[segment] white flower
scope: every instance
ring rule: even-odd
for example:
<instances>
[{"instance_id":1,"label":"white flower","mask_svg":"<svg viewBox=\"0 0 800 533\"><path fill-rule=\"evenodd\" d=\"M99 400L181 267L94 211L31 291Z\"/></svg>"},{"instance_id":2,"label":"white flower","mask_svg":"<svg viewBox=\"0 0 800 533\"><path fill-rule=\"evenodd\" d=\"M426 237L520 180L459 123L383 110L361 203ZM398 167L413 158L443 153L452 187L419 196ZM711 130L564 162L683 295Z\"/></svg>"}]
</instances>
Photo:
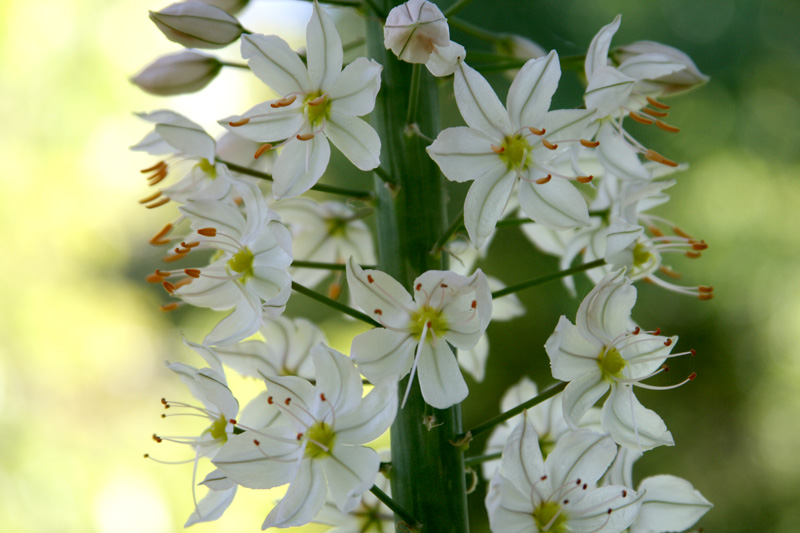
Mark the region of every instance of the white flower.
<instances>
[{"instance_id":1,"label":"white flower","mask_svg":"<svg viewBox=\"0 0 800 533\"><path fill-rule=\"evenodd\" d=\"M262 527L286 527L309 523L323 507L328 489L342 512L350 512L361 500L361 494L372 486L379 469L380 459L375 451L362 445L377 438L388 429L395 417L397 406L396 383L388 381L377 385L363 400L361 378L349 357L319 344L312 352L315 368L316 386L296 377L265 377L268 390L267 402L281 409L292 428L275 428L261 431L252 428L229 440L215 458L214 463L236 482L250 488L270 488L290 483L286 495L268 515Z\"/></svg>"},{"instance_id":2,"label":"white flower","mask_svg":"<svg viewBox=\"0 0 800 533\"><path fill-rule=\"evenodd\" d=\"M307 27L307 67L285 41L276 36L252 34L242 37L242 53L255 75L283 97L259 104L242 115L219 121L222 125L249 139L265 143L281 142L282 149L273 170L273 193L277 199L298 196L316 183L327 167L330 155L329 139L360 170L370 170L379 166L380 140L374 129L358 117L372 111L380 84L381 66L374 61L361 57L342 69L343 52L340 37L331 19L315 2L312 16Z\"/></svg>"},{"instance_id":3,"label":"white flower","mask_svg":"<svg viewBox=\"0 0 800 533\"><path fill-rule=\"evenodd\" d=\"M507 96L507 109L503 106L486 80L477 72L462 62L456 67L454 83L456 102L468 127L447 128L427 150L449 180L460 182L474 180L466 199L464 211L465 225L472 241L479 248L490 235L507 204L515 184L519 181L519 203L526 215L539 222L553 228L564 229L587 225L589 220L586 200L569 181L577 179L588 181L590 177L569 177L557 172L549 163L580 137L594 114L592 110L564 110L547 112L560 77L560 68L557 54L553 51L545 57L527 62L513 82Z\"/></svg>"},{"instance_id":4,"label":"white flower","mask_svg":"<svg viewBox=\"0 0 800 533\"><path fill-rule=\"evenodd\" d=\"M689 354L689 352L669 355L678 337L661 337L658 332L644 332L629 318L637 296L636 290L621 270L607 275L585 298L579 308L575 326L563 315L545 346L555 378L569 382L562 396L564 415L572 427L576 427L583 416L610 388L611 392L602 409L601 425L619 445L641 450L647 450L660 445L674 445L672 436L659 416L641 405L633 394L633 386L656 389L677 387L657 387L640 383L644 380L663 371L665 358ZM693 374L681 384L695 378Z\"/></svg>"},{"instance_id":5,"label":"white flower","mask_svg":"<svg viewBox=\"0 0 800 533\"><path fill-rule=\"evenodd\" d=\"M449 40L449 28L443 14L436 4L425 0L411 0L393 8L387 17L384 27L384 46L389 49L402 61L425 64L434 76L444 76L452 74L458 61L465 58L466 52L462 45Z\"/></svg>"},{"instance_id":6,"label":"white flower","mask_svg":"<svg viewBox=\"0 0 800 533\"><path fill-rule=\"evenodd\" d=\"M501 468L493 478L485 501L492 531L497 533L516 532L554 532L572 531L590 533L614 533L622 531L633 522L641 504L641 495L623 485L596 487L597 482L614 459L616 447L610 438L587 430L578 430L567 434L558 443L553 451L543 460L537 435L529 419L525 415L513 431L504 450Z\"/></svg>"},{"instance_id":7,"label":"white flower","mask_svg":"<svg viewBox=\"0 0 800 533\"><path fill-rule=\"evenodd\" d=\"M475 346L490 322L492 309L491 296L485 276L479 269L469 278L447 271L427 271L414 280L414 298L401 285L389 275L377 270L364 270L351 259L347 263L348 285L356 302L366 313L384 326L354 337L350 353L362 372L372 383L388 378L398 380L411 371L406 397L418 367L422 396L429 405L442 409L460 402L468 395L468 389L450 345L460 349L469 349Z\"/></svg>"}]
</instances>

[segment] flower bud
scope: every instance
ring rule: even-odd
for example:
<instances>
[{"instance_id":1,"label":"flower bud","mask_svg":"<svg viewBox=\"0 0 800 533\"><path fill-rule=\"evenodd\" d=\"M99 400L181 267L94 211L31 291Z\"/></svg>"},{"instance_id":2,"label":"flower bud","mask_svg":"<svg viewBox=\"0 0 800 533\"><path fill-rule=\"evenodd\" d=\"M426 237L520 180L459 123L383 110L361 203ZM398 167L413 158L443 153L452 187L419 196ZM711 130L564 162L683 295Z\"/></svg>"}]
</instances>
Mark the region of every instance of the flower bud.
<instances>
[{"instance_id":1,"label":"flower bud","mask_svg":"<svg viewBox=\"0 0 800 533\"><path fill-rule=\"evenodd\" d=\"M192 51L183 51L164 56L157 59L148 65L130 81L148 93L163 96L195 92L203 88L215 78L223 65L216 58Z\"/></svg>"},{"instance_id":2,"label":"flower bud","mask_svg":"<svg viewBox=\"0 0 800 533\"><path fill-rule=\"evenodd\" d=\"M236 14L249 4L249 0L197 0L203 3L210 5L215 6L225 11L230 14Z\"/></svg>"},{"instance_id":3,"label":"flower bud","mask_svg":"<svg viewBox=\"0 0 800 533\"><path fill-rule=\"evenodd\" d=\"M244 30L237 19L218 7L197 1L189 1L173 4L158 12L150 12L150 17L167 38L188 48L201 48L210 49L221 48L238 40Z\"/></svg>"},{"instance_id":4,"label":"flower bud","mask_svg":"<svg viewBox=\"0 0 800 533\"><path fill-rule=\"evenodd\" d=\"M667 57L672 61L685 65L685 68L651 80L641 80L648 86L643 91L664 95L680 93L694 88L707 82L710 78L701 72L689 56L676 48L652 41L637 41L632 43L618 47L611 52L612 58L618 65L637 56L645 54L659 54Z\"/></svg>"},{"instance_id":5,"label":"flower bud","mask_svg":"<svg viewBox=\"0 0 800 533\"><path fill-rule=\"evenodd\" d=\"M384 29L384 44L387 49L391 49L399 59L411 63L427 63L430 56L434 51L434 46L445 47L449 45L449 28L443 14L436 5L425 0L411 0L392 9L387 17Z\"/></svg>"},{"instance_id":6,"label":"flower bud","mask_svg":"<svg viewBox=\"0 0 800 533\"><path fill-rule=\"evenodd\" d=\"M537 59L547 55L547 51L539 45L531 40L515 34L508 34L502 39L496 41L494 47L499 54L510 56L522 60ZM504 71L504 75L508 78L514 80L520 69L511 69Z\"/></svg>"}]
</instances>

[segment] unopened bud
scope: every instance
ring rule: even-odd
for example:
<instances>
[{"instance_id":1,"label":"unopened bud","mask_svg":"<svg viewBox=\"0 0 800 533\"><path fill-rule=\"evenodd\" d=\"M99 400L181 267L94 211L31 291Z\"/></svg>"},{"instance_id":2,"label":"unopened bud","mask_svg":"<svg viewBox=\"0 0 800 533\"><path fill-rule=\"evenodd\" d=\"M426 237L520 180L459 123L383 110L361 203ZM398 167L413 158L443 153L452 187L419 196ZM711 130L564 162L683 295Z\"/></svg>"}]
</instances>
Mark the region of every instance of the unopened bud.
<instances>
[{"instance_id":1,"label":"unopened bud","mask_svg":"<svg viewBox=\"0 0 800 533\"><path fill-rule=\"evenodd\" d=\"M237 19L218 7L197 1L188 1L171 5L158 12L150 12L150 17L167 38L188 48L197 48L212 49L221 48L238 40L244 30Z\"/></svg>"},{"instance_id":2,"label":"unopened bud","mask_svg":"<svg viewBox=\"0 0 800 533\"><path fill-rule=\"evenodd\" d=\"M449 30L445 17L439 8L434 4L425 0L411 0L392 9L387 17L384 29L384 45L402 60L411 63L426 63L434 51L434 46L445 47L450 44Z\"/></svg>"},{"instance_id":3,"label":"unopened bud","mask_svg":"<svg viewBox=\"0 0 800 533\"><path fill-rule=\"evenodd\" d=\"M710 78L701 72L689 56L676 48L652 41L637 41L618 47L610 53L612 57L618 65L631 58L645 54L658 54L666 57L673 62L683 64L685 68L654 79L652 84L646 80L642 80L647 87L640 87L640 92L659 94L672 94L684 92L707 82Z\"/></svg>"},{"instance_id":4,"label":"unopened bud","mask_svg":"<svg viewBox=\"0 0 800 533\"><path fill-rule=\"evenodd\" d=\"M247 6L250 0L199 0L200 2L217 7L225 11L230 14L234 14L237 13Z\"/></svg>"},{"instance_id":5,"label":"unopened bud","mask_svg":"<svg viewBox=\"0 0 800 533\"><path fill-rule=\"evenodd\" d=\"M183 51L161 57L146 66L141 72L131 79L132 83L148 93L163 96L195 92L203 88L214 79L222 68L222 64L216 58L192 51Z\"/></svg>"}]
</instances>

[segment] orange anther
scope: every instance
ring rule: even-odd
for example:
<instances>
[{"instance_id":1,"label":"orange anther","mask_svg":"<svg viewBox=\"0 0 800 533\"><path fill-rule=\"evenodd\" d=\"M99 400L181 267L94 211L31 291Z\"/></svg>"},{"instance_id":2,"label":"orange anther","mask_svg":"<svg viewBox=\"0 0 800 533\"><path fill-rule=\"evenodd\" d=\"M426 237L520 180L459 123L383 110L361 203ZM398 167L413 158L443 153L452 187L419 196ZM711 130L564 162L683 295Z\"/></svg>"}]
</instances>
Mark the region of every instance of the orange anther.
<instances>
[{"instance_id":1,"label":"orange anther","mask_svg":"<svg viewBox=\"0 0 800 533\"><path fill-rule=\"evenodd\" d=\"M292 104L296 99L296 94L291 96L282 98L270 104L271 108L279 108L288 106Z\"/></svg>"},{"instance_id":2,"label":"orange anther","mask_svg":"<svg viewBox=\"0 0 800 533\"><path fill-rule=\"evenodd\" d=\"M688 378L689 381L693 381L696 377L697 376L696 372L693 372Z\"/></svg>"},{"instance_id":3,"label":"orange anther","mask_svg":"<svg viewBox=\"0 0 800 533\"><path fill-rule=\"evenodd\" d=\"M156 208L166 204L171 200L165 196L164 198L162 198L158 201L152 204L148 205L145 206L149 209L151 209Z\"/></svg>"},{"instance_id":4,"label":"orange anther","mask_svg":"<svg viewBox=\"0 0 800 533\"><path fill-rule=\"evenodd\" d=\"M543 129L538 129L531 127L528 128L531 133L535 135L539 135L540 136L545 134L546 133L546 129L542 128Z\"/></svg>"},{"instance_id":5,"label":"orange anther","mask_svg":"<svg viewBox=\"0 0 800 533\"><path fill-rule=\"evenodd\" d=\"M548 183L551 179L552 177L549 173L547 176L534 180L536 184L542 185Z\"/></svg>"},{"instance_id":6,"label":"orange anther","mask_svg":"<svg viewBox=\"0 0 800 533\"><path fill-rule=\"evenodd\" d=\"M689 252L685 252L685 256L689 258L695 259L701 257L702 254L700 252L688 251Z\"/></svg>"},{"instance_id":7,"label":"orange anther","mask_svg":"<svg viewBox=\"0 0 800 533\"><path fill-rule=\"evenodd\" d=\"M295 137L299 140L304 141L308 141L314 138L315 134L313 133L308 133L306 134L299 134Z\"/></svg>"},{"instance_id":8,"label":"orange anther","mask_svg":"<svg viewBox=\"0 0 800 533\"><path fill-rule=\"evenodd\" d=\"M188 269L184 269L184 273L188 276L192 277L193 278L199 278L201 273L202 272L198 269L186 268Z\"/></svg>"},{"instance_id":9,"label":"orange anther","mask_svg":"<svg viewBox=\"0 0 800 533\"><path fill-rule=\"evenodd\" d=\"M172 251L176 254L184 255L191 251L190 249L180 248L182 247L177 247Z\"/></svg>"},{"instance_id":10,"label":"orange anther","mask_svg":"<svg viewBox=\"0 0 800 533\"><path fill-rule=\"evenodd\" d=\"M372 275L368 274L367 277L367 279L370 284L373 283L374 283L374 277L373 279Z\"/></svg>"},{"instance_id":11,"label":"orange anther","mask_svg":"<svg viewBox=\"0 0 800 533\"><path fill-rule=\"evenodd\" d=\"M286 406L290 405L291 401L291 398L289 397L287 397L284 402Z\"/></svg>"},{"instance_id":12,"label":"orange anther","mask_svg":"<svg viewBox=\"0 0 800 533\"><path fill-rule=\"evenodd\" d=\"M159 161L159 162L151 167L149 167L145 169L140 170L141 173L146 173L151 172L162 169L164 167L166 167L166 163L163 161Z\"/></svg>"},{"instance_id":13,"label":"orange anther","mask_svg":"<svg viewBox=\"0 0 800 533\"><path fill-rule=\"evenodd\" d=\"M162 261L166 263L170 263L181 259L185 257L186 254L176 254L174 255L169 255L162 258Z\"/></svg>"},{"instance_id":14,"label":"orange anther","mask_svg":"<svg viewBox=\"0 0 800 533\"><path fill-rule=\"evenodd\" d=\"M316 106L322 104L326 101L327 95L322 95L306 103L310 106Z\"/></svg>"},{"instance_id":15,"label":"orange anther","mask_svg":"<svg viewBox=\"0 0 800 533\"><path fill-rule=\"evenodd\" d=\"M210 237L215 237L217 233L216 229L212 227L207 227L209 228L202 228L198 230L197 229L197 233L203 236Z\"/></svg>"},{"instance_id":16,"label":"orange anther","mask_svg":"<svg viewBox=\"0 0 800 533\"><path fill-rule=\"evenodd\" d=\"M678 227L673 227L673 232L677 235L684 238L689 239L693 238L687 233L680 228Z\"/></svg>"},{"instance_id":17,"label":"orange anther","mask_svg":"<svg viewBox=\"0 0 800 533\"><path fill-rule=\"evenodd\" d=\"M656 126L665 131L672 133L676 133L680 132L680 128L673 126L663 122L660 120L656 120L655 122Z\"/></svg>"},{"instance_id":18,"label":"orange anther","mask_svg":"<svg viewBox=\"0 0 800 533\"><path fill-rule=\"evenodd\" d=\"M654 151L648 148L644 154L645 158L671 167L677 167L678 163L675 162L668 159Z\"/></svg>"},{"instance_id":19,"label":"orange anther","mask_svg":"<svg viewBox=\"0 0 800 533\"><path fill-rule=\"evenodd\" d=\"M654 109L646 108L646 107L641 109L642 112L651 116L656 117L662 118L668 116L667 112L652 110Z\"/></svg>"},{"instance_id":20,"label":"orange anther","mask_svg":"<svg viewBox=\"0 0 800 533\"><path fill-rule=\"evenodd\" d=\"M647 227L648 230L653 236L658 237L664 237L664 233L657 227L652 225Z\"/></svg>"},{"instance_id":21,"label":"orange anther","mask_svg":"<svg viewBox=\"0 0 800 533\"><path fill-rule=\"evenodd\" d=\"M165 245L169 244L170 240L164 238L173 228L172 224L167 223L156 235L154 235L149 241L150 244L156 246Z\"/></svg>"},{"instance_id":22,"label":"orange anther","mask_svg":"<svg viewBox=\"0 0 800 533\"><path fill-rule=\"evenodd\" d=\"M491 148L494 153L499 154L503 153L505 150L505 148L503 147L499 147L495 145L491 145Z\"/></svg>"},{"instance_id":23,"label":"orange anther","mask_svg":"<svg viewBox=\"0 0 800 533\"><path fill-rule=\"evenodd\" d=\"M164 179L167 175L167 168L165 167L158 172L147 178L149 186L153 186L157 184Z\"/></svg>"},{"instance_id":24,"label":"orange anther","mask_svg":"<svg viewBox=\"0 0 800 533\"><path fill-rule=\"evenodd\" d=\"M153 273L148 275L145 279L148 283L159 283L163 281L163 278L156 273Z\"/></svg>"},{"instance_id":25,"label":"orange anther","mask_svg":"<svg viewBox=\"0 0 800 533\"><path fill-rule=\"evenodd\" d=\"M158 443L161 443L163 439L155 434L153 434L152 437L153 440Z\"/></svg>"},{"instance_id":26,"label":"orange anther","mask_svg":"<svg viewBox=\"0 0 800 533\"><path fill-rule=\"evenodd\" d=\"M420 291L422 287L422 285L421 283L417 283L416 287L415 285L415 290L418 291Z\"/></svg>"},{"instance_id":27,"label":"orange anther","mask_svg":"<svg viewBox=\"0 0 800 533\"><path fill-rule=\"evenodd\" d=\"M256 446L260 446L260 441L258 439L254 439L253 441Z\"/></svg>"},{"instance_id":28,"label":"orange anther","mask_svg":"<svg viewBox=\"0 0 800 533\"><path fill-rule=\"evenodd\" d=\"M696 242L692 243L692 246L693 250L700 251L704 250L708 248L708 244L703 241L699 241L701 242Z\"/></svg>"},{"instance_id":29,"label":"orange anther","mask_svg":"<svg viewBox=\"0 0 800 533\"><path fill-rule=\"evenodd\" d=\"M157 191L151 195L138 201L141 204L145 204L150 202L160 197L161 195L161 191Z\"/></svg>"},{"instance_id":30,"label":"orange anther","mask_svg":"<svg viewBox=\"0 0 800 533\"><path fill-rule=\"evenodd\" d=\"M681 278L681 275L670 268L666 266L661 266L660 268L659 266L659 271L668 276L674 279L678 279Z\"/></svg>"},{"instance_id":31,"label":"orange anther","mask_svg":"<svg viewBox=\"0 0 800 533\"><path fill-rule=\"evenodd\" d=\"M713 299L713 293L700 293L699 295L698 293L698 298L701 300L709 300Z\"/></svg>"},{"instance_id":32,"label":"orange anther","mask_svg":"<svg viewBox=\"0 0 800 533\"><path fill-rule=\"evenodd\" d=\"M653 332L653 335L657 336L660 335L661 331L661 329L660 328L656 328Z\"/></svg>"},{"instance_id":33,"label":"orange anther","mask_svg":"<svg viewBox=\"0 0 800 533\"><path fill-rule=\"evenodd\" d=\"M193 241L189 243L182 241L181 244L182 247L191 249L199 245L200 243L197 241Z\"/></svg>"},{"instance_id":34,"label":"orange anther","mask_svg":"<svg viewBox=\"0 0 800 533\"><path fill-rule=\"evenodd\" d=\"M249 123L250 119L248 118L243 118L237 121L230 121L229 124L232 127L237 127L245 125Z\"/></svg>"},{"instance_id":35,"label":"orange anther","mask_svg":"<svg viewBox=\"0 0 800 533\"><path fill-rule=\"evenodd\" d=\"M576 179L579 183L583 183L583 184L591 182L593 179L593 175L588 175L590 176L577 176Z\"/></svg>"},{"instance_id":36,"label":"orange anther","mask_svg":"<svg viewBox=\"0 0 800 533\"><path fill-rule=\"evenodd\" d=\"M580 139L579 143L585 147L589 147L592 148L596 147L600 145L600 141L591 141L583 139Z\"/></svg>"},{"instance_id":37,"label":"orange anther","mask_svg":"<svg viewBox=\"0 0 800 533\"><path fill-rule=\"evenodd\" d=\"M257 159L265 152L272 149L273 145L269 143L262 144L256 151L253 158Z\"/></svg>"},{"instance_id":38,"label":"orange anther","mask_svg":"<svg viewBox=\"0 0 800 533\"><path fill-rule=\"evenodd\" d=\"M478 308L477 307L477 301L475 300L473 300L471 304L471 308L474 309Z\"/></svg>"},{"instance_id":39,"label":"orange anther","mask_svg":"<svg viewBox=\"0 0 800 533\"><path fill-rule=\"evenodd\" d=\"M162 281L162 285L165 290L169 293L172 294L176 289L175 285L165 280L166 281Z\"/></svg>"},{"instance_id":40,"label":"orange anther","mask_svg":"<svg viewBox=\"0 0 800 533\"><path fill-rule=\"evenodd\" d=\"M170 303L164 304L160 306L160 308L163 312L167 312L175 310L180 306L180 302L172 302Z\"/></svg>"},{"instance_id":41,"label":"orange anther","mask_svg":"<svg viewBox=\"0 0 800 533\"><path fill-rule=\"evenodd\" d=\"M176 290L182 287L190 284L193 280L194 279L190 277L186 277L175 283L174 286Z\"/></svg>"},{"instance_id":42,"label":"orange anther","mask_svg":"<svg viewBox=\"0 0 800 533\"><path fill-rule=\"evenodd\" d=\"M543 138L541 141L543 146L549 150L553 150L557 149L558 145L553 143L552 143L546 139Z\"/></svg>"},{"instance_id":43,"label":"orange anther","mask_svg":"<svg viewBox=\"0 0 800 533\"><path fill-rule=\"evenodd\" d=\"M672 343L673 342L671 338L669 338L663 343L665 347L666 346L670 346Z\"/></svg>"},{"instance_id":44,"label":"orange anther","mask_svg":"<svg viewBox=\"0 0 800 533\"><path fill-rule=\"evenodd\" d=\"M631 119L642 124L649 125L653 124L654 120L644 117L634 112L630 112L629 115Z\"/></svg>"},{"instance_id":45,"label":"orange anther","mask_svg":"<svg viewBox=\"0 0 800 533\"><path fill-rule=\"evenodd\" d=\"M334 300L338 299L341 293L342 289L341 284L337 283L332 283L328 289L328 297Z\"/></svg>"},{"instance_id":46,"label":"orange anther","mask_svg":"<svg viewBox=\"0 0 800 533\"><path fill-rule=\"evenodd\" d=\"M699 286L698 289L699 292L704 293L712 293L714 289L713 286Z\"/></svg>"},{"instance_id":47,"label":"orange anther","mask_svg":"<svg viewBox=\"0 0 800 533\"><path fill-rule=\"evenodd\" d=\"M650 104L655 107L659 109L665 110L670 109L671 106L670 106L659 101L653 98L648 96L646 98L649 103Z\"/></svg>"},{"instance_id":48,"label":"orange anther","mask_svg":"<svg viewBox=\"0 0 800 533\"><path fill-rule=\"evenodd\" d=\"M327 401L326 397L324 393L320 393L320 399L323 401Z\"/></svg>"}]
</instances>

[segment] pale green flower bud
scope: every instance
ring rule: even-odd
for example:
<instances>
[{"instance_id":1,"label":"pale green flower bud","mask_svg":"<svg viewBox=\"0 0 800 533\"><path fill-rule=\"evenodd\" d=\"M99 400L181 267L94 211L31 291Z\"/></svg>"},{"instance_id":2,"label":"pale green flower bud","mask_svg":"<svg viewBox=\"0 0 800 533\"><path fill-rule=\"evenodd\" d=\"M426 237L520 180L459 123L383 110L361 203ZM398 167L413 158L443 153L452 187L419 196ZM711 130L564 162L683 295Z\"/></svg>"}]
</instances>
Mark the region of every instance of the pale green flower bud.
<instances>
[{"instance_id":1,"label":"pale green flower bud","mask_svg":"<svg viewBox=\"0 0 800 533\"><path fill-rule=\"evenodd\" d=\"M238 40L244 29L236 18L218 7L197 1L190 1L173 4L158 12L150 12L150 17L167 38L188 48L197 48L212 49L221 48Z\"/></svg>"},{"instance_id":2,"label":"pale green flower bud","mask_svg":"<svg viewBox=\"0 0 800 533\"><path fill-rule=\"evenodd\" d=\"M217 76L222 67L222 63L213 57L192 51L184 51L164 56L157 59L148 65L130 81L146 92L157 95L165 96L195 92L201 89Z\"/></svg>"}]
</instances>

